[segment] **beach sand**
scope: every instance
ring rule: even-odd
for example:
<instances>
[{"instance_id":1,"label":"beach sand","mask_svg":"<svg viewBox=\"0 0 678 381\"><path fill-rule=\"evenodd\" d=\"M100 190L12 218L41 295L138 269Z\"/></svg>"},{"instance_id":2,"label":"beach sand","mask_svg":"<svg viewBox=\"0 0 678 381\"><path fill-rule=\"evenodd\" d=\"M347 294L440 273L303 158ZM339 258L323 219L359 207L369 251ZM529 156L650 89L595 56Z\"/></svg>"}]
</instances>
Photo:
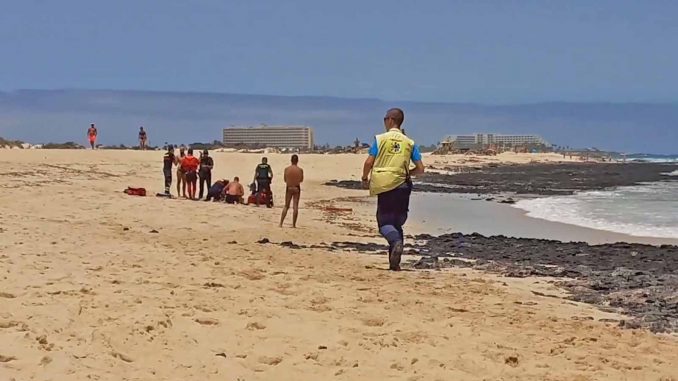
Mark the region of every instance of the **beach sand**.
<instances>
[{"instance_id":1,"label":"beach sand","mask_svg":"<svg viewBox=\"0 0 678 381\"><path fill-rule=\"evenodd\" d=\"M603 319L620 317L557 297L536 296L532 291L561 296L560 291L542 279L507 279L470 270L388 272L386 257L330 253L317 249L298 250L257 242L265 238L276 243L287 241L308 245L340 241L380 242L370 215L375 200L361 200L365 193L321 185L331 179L360 179L362 155L302 155L300 165L306 170L299 229L277 228L283 192L281 177L288 155L268 155L276 176L273 183L277 205L272 209L125 195L121 191L128 186L145 187L153 194L162 190L161 152L16 150L0 152L0 211L0 380L420 380L678 380L678 340L641 331L621 329ZM239 177L247 184L261 155L216 153L213 179ZM321 208L341 204L337 199L351 200L355 213L331 213ZM513 159L528 160L534 156L517 154ZM434 158L440 166L448 159Z\"/></svg>"}]
</instances>

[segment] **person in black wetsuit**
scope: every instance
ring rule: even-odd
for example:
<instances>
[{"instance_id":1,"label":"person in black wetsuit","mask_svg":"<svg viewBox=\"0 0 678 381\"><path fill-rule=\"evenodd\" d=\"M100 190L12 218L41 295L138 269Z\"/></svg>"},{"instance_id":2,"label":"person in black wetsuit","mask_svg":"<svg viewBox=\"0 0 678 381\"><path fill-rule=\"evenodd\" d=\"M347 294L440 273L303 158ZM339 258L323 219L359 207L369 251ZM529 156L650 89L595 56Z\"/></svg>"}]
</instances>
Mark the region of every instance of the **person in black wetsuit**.
<instances>
[{"instance_id":1,"label":"person in black wetsuit","mask_svg":"<svg viewBox=\"0 0 678 381\"><path fill-rule=\"evenodd\" d=\"M170 189L172 182L172 177L173 165L176 164L174 152L174 148L171 144L167 147L167 151L164 155L163 160L163 171L165 183L165 194L170 196Z\"/></svg>"},{"instance_id":2,"label":"person in black wetsuit","mask_svg":"<svg viewBox=\"0 0 678 381\"><path fill-rule=\"evenodd\" d=\"M261 163L256 167L255 172L254 179L257 185L256 193L259 193L265 190L270 194L270 186L272 181L273 175L272 170L270 166L266 157L264 157Z\"/></svg>"},{"instance_id":3,"label":"person in black wetsuit","mask_svg":"<svg viewBox=\"0 0 678 381\"><path fill-rule=\"evenodd\" d=\"M200 163L199 174L200 180L199 195L198 199L202 199L204 193L207 193L212 185L211 180L211 175L214 164L213 159L210 157L207 149L205 149L202 154L200 158Z\"/></svg>"}]
</instances>

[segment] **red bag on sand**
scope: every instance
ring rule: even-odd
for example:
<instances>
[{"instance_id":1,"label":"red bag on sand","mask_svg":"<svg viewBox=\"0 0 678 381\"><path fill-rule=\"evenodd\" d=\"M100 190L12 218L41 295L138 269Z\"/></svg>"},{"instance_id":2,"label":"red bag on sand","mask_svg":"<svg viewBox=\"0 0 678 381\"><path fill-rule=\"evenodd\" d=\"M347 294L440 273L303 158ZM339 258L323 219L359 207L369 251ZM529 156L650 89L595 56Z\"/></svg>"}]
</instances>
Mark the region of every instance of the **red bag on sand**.
<instances>
[{"instance_id":1,"label":"red bag on sand","mask_svg":"<svg viewBox=\"0 0 678 381\"><path fill-rule=\"evenodd\" d=\"M262 193L258 193L250 195L248 198L248 204L249 204L253 205L257 203L257 198L258 200L259 205L264 205L269 208L273 207L273 195L269 193L263 192Z\"/></svg>"},{"instance_id":2,"label":"red bag on sand","mask_svg":"<svg viewBox=\"0 0 678 381\"><path fill-rule=\"evenodd\" d=\"M125 193L129 195L140 196L146 196L146 192L145 188L138 188L128 187L127 189L123 191Z\"/></svg>"}]
</instances>

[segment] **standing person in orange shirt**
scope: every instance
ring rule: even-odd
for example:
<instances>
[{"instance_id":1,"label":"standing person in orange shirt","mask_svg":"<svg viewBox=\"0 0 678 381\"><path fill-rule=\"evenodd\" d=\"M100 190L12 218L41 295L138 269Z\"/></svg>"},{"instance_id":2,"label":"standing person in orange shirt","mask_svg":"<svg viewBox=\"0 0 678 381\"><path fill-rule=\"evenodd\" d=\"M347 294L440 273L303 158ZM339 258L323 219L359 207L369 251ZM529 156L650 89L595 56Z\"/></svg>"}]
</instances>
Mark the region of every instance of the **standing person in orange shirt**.
<instances>
[{"instance_id":1,"label":"standing person in orange shirt","mask_svg":"<svg viewBox=\"0 0 678 381\"><path fill-rule=\"evenodd\" d=\"M92 149L95 149L95 145L98 133L94 123L93 122L88 130L88 138Z\"/></svg>"},{"instance_id":2,"label":"standing person in orange shirt","mask_svg":"<svg viewBox=\"0 0 678 381\"><path fill-rule=\"evenodd\" d=\"M189 197L192 200L196 200L197 175L197 171L200 164L199 159L193 156L193 149L189 148L186 156L182 159L181 166L185 173Z\"/></svg>"}]
</instances>

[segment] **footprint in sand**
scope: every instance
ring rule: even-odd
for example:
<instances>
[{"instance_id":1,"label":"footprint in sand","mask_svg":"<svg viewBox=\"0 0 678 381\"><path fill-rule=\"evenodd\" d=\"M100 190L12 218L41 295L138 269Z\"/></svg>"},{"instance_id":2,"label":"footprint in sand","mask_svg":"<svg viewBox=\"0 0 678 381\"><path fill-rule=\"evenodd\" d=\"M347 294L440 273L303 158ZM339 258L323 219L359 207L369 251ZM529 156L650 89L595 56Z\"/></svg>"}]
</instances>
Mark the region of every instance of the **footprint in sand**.
<instances>
[{"instance_id":1,"label":"footprint in sand","mask_svg":"<svg viewBox=\"0 0 678 381\"><path fill-rule=\"evenodd\" d=\"M9 356L1 355L0 353L0 363L5 363L16 360L17 358L13 356Z\"/></svg>"},{"instance_id":2,"label":"footprint in sand","mask_svg":"<svg viewBox=\"0 0 678 381\"><path fill-rule=\"evenodd\" d=\"M215 319L209 318L196 318L195 321L196 322L199 324L204 325L218 325L219 323L219 321Z\"/></svg>"},{"instance_id":3,"label":"footprint in sand","mask_svg":"<svg viewBox=\"0 0 678 381\"><path fill-rule=\"evenodd\" d=\"M266 326L258 322L250 322L252 323L248 323L246 327L249 330L261 330L266 329Z\"/></svg>"},{"instance_id":4,"label":"footprint in sand","mask_svg":"<svg viewBox=\"0 0 678 381\"><path fill-rule=\"evenodd\" d=\"M265 356L261 356L258 360L259 363L272 366L275 366L279 364L283 361L282 357L278 356L274 357Z\"/></svg>"},{"instance_id":5,"label":"footprint in sand","mask_svg":"<svg viewBox=\"0 0 678 381\"><path fill-rule=\"evenodd\" d=\"M240 275L246 278L246 279L254 281L255 280L260 280L264 278L266 274L262 271L258 269L247 269L242 271L241 271L239 275Z\"/></svg>"},{"instance_id":6,"label":"footprint in sand","mask_svg":"<svg viewBox=\"0 0 678 381\"><path fill-rule=\"evenodd\" d=\"M371 327L380 327L384 325L385 324L385 320L381 318L371 318L367 319L363 319L363 322L366 326Z\"/></svg>"}]
</instances>

